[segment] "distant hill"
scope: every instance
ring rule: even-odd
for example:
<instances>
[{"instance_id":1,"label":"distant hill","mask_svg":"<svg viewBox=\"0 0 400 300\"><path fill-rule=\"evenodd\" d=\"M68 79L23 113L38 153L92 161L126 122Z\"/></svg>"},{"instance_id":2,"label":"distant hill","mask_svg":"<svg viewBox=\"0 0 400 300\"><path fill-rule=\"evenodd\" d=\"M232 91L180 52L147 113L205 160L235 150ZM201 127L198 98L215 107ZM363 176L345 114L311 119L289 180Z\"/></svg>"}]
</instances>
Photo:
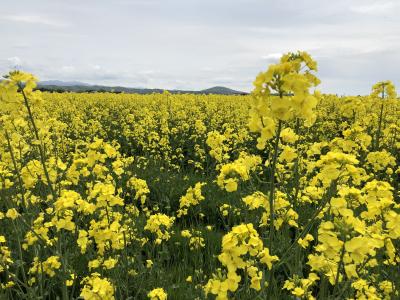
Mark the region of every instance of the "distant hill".
<instances>
[{"instance_id":1,"label":"distant hill","mask_svg":"<svg viewBox=\"0 0 400 300\"><path fill-rule=\"evenodd\" d=\"M206 94L223 94L227 95L238 94L246 94L246 93L239 91L234 90L226 87L220 86L216 86L214 87L202 90L199 92Z\"/></svg>"},{"instance_id":2,"label":"distant hill","mask_svg":"<svg viewBox=\"0 0 400 300\"><path fill-rule=\"evenodd\" d=\"M76 81L68 81L68 82L56 80L49 80L47 81L39 81L37 89L42 91L57 92L109 92L118 93L145 94L160 93L164 92L164 89L133 88L117 86L112 86L92 85ZM167 90L173 94L209 94L232 95L243 95L248 94L245 92L237 91L226 87L218 86L198 91L184 90Z\"/></svg>"}]
</instances>

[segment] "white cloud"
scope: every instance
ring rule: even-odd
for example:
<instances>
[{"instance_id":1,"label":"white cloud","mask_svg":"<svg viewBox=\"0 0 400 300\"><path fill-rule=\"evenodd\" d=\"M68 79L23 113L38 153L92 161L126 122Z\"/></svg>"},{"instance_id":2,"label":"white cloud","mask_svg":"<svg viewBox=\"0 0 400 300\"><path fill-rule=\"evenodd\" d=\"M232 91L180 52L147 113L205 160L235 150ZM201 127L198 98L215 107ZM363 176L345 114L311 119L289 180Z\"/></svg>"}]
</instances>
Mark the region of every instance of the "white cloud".
<instances>
[{"instance_id":1,"label":"white cloud","mask_svg":"<svg viewBox=\"0 0 400 300\"><path fill-rule=\"evenodd\" d=\"M377 2L369 4L357 6L352 6L351 5L350 10L356 13L363 14L382 14L391 12L397 7L399 7L399 4L391 1L388 2L382 1L378 2Z\"/></svg>"},{"instance_id":2,"label":"white cloud","mask_svg":"<svg viewBox=\"0 0 400 300\"><path fill-rule=\"evenodd\" d=\"M211 80L212 83L215 84L233 84L231 83L235 81L235 79L233 77L227 76L226 77L222 76L220 77L216 77Z\"/></svg>"},{"instance_id":3,"label":"white cloud","mask_svg":"<svg viewBox=\"0 0 400 300\"><path fill-rule=\"evenodd\" d=\"M14 22L32 24L37 24L55 27L68 27L68 24L65 23L58 20L55 20L46 16L36 15L6 15L8 16L4 16L0 17L0 19Z\"/></svg>"},{"instance_id":4,"label":"white cloud","mask_svg":"<svg viewBox=\"0 0 400 300\"><path fill-rule=\"evenodd\" d=\"M204 72L210 72L214 71L214 68L213 67L205 66L207 67L202 67L200 70Z\"/></svg>"},{"instance_id":5,"label":"white cloud","mask_svg":"<svg viewBox=\"0 0 400 300\"><path fill-rule=\"evenodd\" d=\"M76 68L73 66L65 66L61 67L61 70L62 72L71 73L75 72Z\"/></svg>"},{"instance_id":6,"label":"white cloud","mask_svg":"<svg viewBox=\"0 0 400 300\"><path fill-rule=\"evenodd\" d=\"M15 56L13 57L11 57L7 59L8 65L7 67L11 69L20 69L22 65L22 61L19 57Z\"/></svg>"},{"instance_id":7,"label":"white cloud","mask_svg":"<svg viewBox=\"0 0 400 300\"><path fill-rule=\"evenodd\" d=\"M138 74L147 75L159 74L161 72L157 70L148 69L150 70L142 70L137 72Z\"/></svg>"},{"instance_id":8,"label":"white cloud","mask_svg":"<svg viewBox=\"0 0 400 300\"><path fill-rule=\"evenodd\" d=\"M7 59L12 65L20 65L22 62L20 58L16 56L15 57L11 57Z\"/></svg>"},{"instance_id":9,"label":"white cloud","mask_svg":"<svg viewBox=\"0 0 400 300\"><path fill-rule=\"evenodd\" d=\"M279 60L282 55L282 53L272 53L265 55L261 56L262 59L271 61L272 60Z\"/></svg>"}]
</instances>

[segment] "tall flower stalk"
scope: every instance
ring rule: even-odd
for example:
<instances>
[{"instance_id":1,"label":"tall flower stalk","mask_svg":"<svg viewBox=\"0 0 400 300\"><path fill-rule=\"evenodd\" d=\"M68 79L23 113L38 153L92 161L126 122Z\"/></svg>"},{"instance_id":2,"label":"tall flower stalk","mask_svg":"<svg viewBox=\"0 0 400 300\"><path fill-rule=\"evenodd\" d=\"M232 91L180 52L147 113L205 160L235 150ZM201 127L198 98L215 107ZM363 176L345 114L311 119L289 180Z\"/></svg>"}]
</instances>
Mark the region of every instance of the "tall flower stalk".
<instances>
[{"instance_id":1,"label":"tall flower stalk","mask_svg":"<svg viewBox=\"0 0 400 300\"><path fill-rule=\"evenodd\" d=\"M275 235L275 213L276 165L278 156L280 151L279 144L281 131L288 122L292 120L303 119L306 126L311 126L317 117L314 111L318 101L317 96L309 93L310 88L318 85L320 81L313 73L318 69L316 63L305 51L283 55L278 64L271 65L266 72L260 73L257 77L254 83L255 88L252 93L253 99L252 107L250 113L250 119L249 126L251 131L260 133L260 137L257 140L257 148L263 150L266 146L267 141L274 138L272 154L270 160L267 164L270 168L269 189L269 250L271 255L275 254L275 247L274 243ZM272 283L273 279L274 269L272 268L269 274L269 280L268 297L271 297Z\"/></svg>"},{"instance_id":2,"label":"tall flower stalk","mask_svg":"<svg viewBox=\"0 0 400 300\"><path fill-rule=\"evenodd\" d=\"M380 147L380 140L382 132L382 126L384 119L384 113L385 99L392 99L396 98L396 94L394 84L390 81L384 81L376 83L372 88L372 91L371 96L374 98L380 98L380 111L378 119L378 127L376 132L375 141L373 148L375 151L379 151Z\"/></svg>"}]
</instances>

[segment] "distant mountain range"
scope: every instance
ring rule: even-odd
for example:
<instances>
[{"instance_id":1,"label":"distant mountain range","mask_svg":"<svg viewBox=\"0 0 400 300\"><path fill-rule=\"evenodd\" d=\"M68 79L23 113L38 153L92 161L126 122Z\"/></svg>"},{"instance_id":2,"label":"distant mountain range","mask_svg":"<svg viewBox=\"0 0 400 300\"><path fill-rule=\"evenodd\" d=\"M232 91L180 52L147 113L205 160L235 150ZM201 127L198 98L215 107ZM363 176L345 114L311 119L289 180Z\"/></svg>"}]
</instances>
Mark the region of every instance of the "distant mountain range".
<instances>
[{"instance_id":1,"label":"distant mountain range","mask_svg":"<svg viewBox=\"0 0 400 300\"><path fill-rule=\"evenodd\" d=\"M148 94L157 93L163 93L165 89L134 88L125 87L119 86L113 86L93 85L77 81L69 81L51 80L46 81L40 81L38 85L38 89L43 91L58 92L104 92L125 93ZM171 93L176 94L209 94L232 95L243 95L247 94L246 92L238 91L226 87L220 86L217 86L206 89L197 91L185 90L167 90Z\"/></svg>"}]
</instances>

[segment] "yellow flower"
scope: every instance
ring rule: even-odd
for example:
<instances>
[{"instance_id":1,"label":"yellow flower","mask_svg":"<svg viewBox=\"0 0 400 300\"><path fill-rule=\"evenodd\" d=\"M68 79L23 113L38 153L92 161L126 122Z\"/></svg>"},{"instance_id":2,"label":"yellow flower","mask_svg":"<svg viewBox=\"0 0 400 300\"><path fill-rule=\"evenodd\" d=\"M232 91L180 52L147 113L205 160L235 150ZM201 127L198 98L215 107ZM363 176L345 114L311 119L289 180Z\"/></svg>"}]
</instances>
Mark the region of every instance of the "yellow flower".
<instances>
[{"instance_id":1,"label":"yellow flower","mask_svg":"<svg viewBox=\"0 0 400 300\"><path fill-rule=\"evenodd\" d=\"M269 270L270 268L270 271L272 267L272 263L279 260L279 259L276 255L272 255L272 257L269 253L269 249L268 248L264 248L259 254L260 260L260 262L266 264Z\"/></svg>"},{"instance_id":2,"label":"yellow flower","mask_svg":"<svg viewBox=\"0 0 400 300\"><path fill-rule=\"evenodd\" d=\"M239 158L233 162L226 164L221 167L220 173L217 179L217 183L219 187L223 188L229 192L233 192L237 190L239 180L248 181L250 178L250 172L257 170L257 166L261 164L261 157L254 155L250 155L244 152L241 152Z\"/></svg>"},{"instance_id":3,"label":"yellow flower","mask_svg":"<svg viewBox=\"0 0 400 300\"><path fill-rule=\"evenodd\" d=\"M281 131L281 136L280 134L281 139L283 142L292 144L296 142L299 138L299 137L289 126Z\"/></svg>"},{"instance_id":4,"label":"yellow flower","mask_svg":"<svg viewBox=\"0 0 400 300\"><path fill-rule=\"evenodd\" d=\"M271 114L276 118L283 121L286 121L292 117L293 113L291 107L291 102L289 98L287 97L279 98L281 97L272 96L270 101L271 103Z\"/></svg>"},{"instance_id":5,"label":"yellow flower","mask_svg":"<svg viewBox=\"0 0 400 300\"><path fill-rule=\"evenodd\" d=\"M163 288L156 288L149 292L148 295L147 295L150 300L167 300L167 294Z\"/></svg>"},{"instance_id":6,"label":"yellow flower","mask_svg":"<svg viewBox=\"0 0 400 300\"><path fill-rule=\"evenodd\" d=\"M93 273L89 276L84 278L81 282L84 286L80 294L81 297L85 300L95 300L102 299L113 300L115 299L114 294L114 288L110 281L106 278L101 278L99 273Z\"/></svg>"},{"instance_id":7,"label":"yellow flower","mask_svg":"<svg viewBox=\"0 0 400 300\"><path fill-rule=\"evenodd\" d=\"M150 190L149 189L146 181L142 179L134 177L131 177L128 182L128 186L133 188L135 191L135 195L134 199L136 200L140 200L141 204L144 205L149 194L150 194Z\"/></svg>"},{"instance_id":8,"label":"yellow flower","mask_svg":"<svg viewBox=\"0 0 400 300\"><path fill-rule=\"evenodd\" d=\"M118 260L113 258L110 258L108 259L103 262L103 266L107 269L111 269L115 267L115 266L118 262Z\"/></svg>"},{"instance_id":9,"label":"yellow flower","mask_svg":"<svg viewBox=\"0 0 400 300\"><path fill-rule=\"evenodd\" d=\"M16 209L14 208L10 208L12 209L8 209L6 213L6 217L10 218L10 219L14 220L20 216L20 215Z\"/></svg>"},{"instance_id":10,"label":"yellow flower","mask_svg":"<svg viewBox=\"0 0 400 300\"><path fill-rule=\"evenodd\" d=\"M303 296L305 292L302 288L298 287L297 287L292 290L292 294L298 297L302 297Z\"/></svg>"},{"instance_id":11,"label":"yellow flower","mask_svg":"<svg viewBox=\"0 0 400 300\"><path fill-rule=\"evenodd\" d=\"M158 214L151 215L148 219L145 227L144 228L145 230L149 230L151 232L156 233L157 236L156 243L159 244L164 240L169 240L170 236L170 234L168 231L172 226L175 219L174 217L169 217L165 214L157 213Z\"/></svg>"},{"instance_id":12,"label":"yellow flower","mask_svg":"<svg viewBox=\"0 0 400 300\"><path fill-rule=\"evenodd\" d=\"M151 268L153 265L153 261L149 259L147 260L146 261L146 266L147 268Z\"/></svg>"},{"instance_id":13,"label":"yellow flower","mask_svg":"<svg viewBox=\"0 0 400 300\"><path fill-rule=\"evenodd\" d=\"M386 227L387 227L389 232L389 236L393 239L397 239L400 238L400 214L399 214L392 210L390 210L387 214L386 212L385 219L387 220Z\"/></svg>"},{"instance_id":14,"label":"yellow flower","mask_svg":"<svg viewBox=\"0 0 400 300\"><path fill-rule=\"evenodd\" d=\"M314 240L313 236L309 234L307 234L304 238L304 239L299 238L298 243L301 247L305 249L306 248L309 246L309 242Z\"/></svg>"},{"instance_id":15,"label":"yellow flower","mask_svg":"<svg viewBox=\"0 0 400 300\"><path fill-rule=\"evenodd\" d=\"M66 280L66 286L72 286L76 277L76 275L74 274L70 274L70 279Z\"/></svg>"},{"instance_id":16,"label":"yellow flower","mask_svg":"<svg viewBox=\"0 0 400 300\"><path fill-rule=\"evenodd\" d=\"M225 188L227 192L233 192L237 190L238 186L237 182L234 179L230 178L229 179L225 181Z\"/></svg>"},{"instance_id":17,"label":"yellow flower","mask_svg":"<svg viewBox=\"0 0 400 300\"><path fill-rule=\"evenodd\" d=\"M40 262L38 257L35 257L32 266L29 270L28 274L37 274L35 273L42 274L42 271L51 277L55 276L55 270L57 270L61 267L60 258L61 257L55 256L51 256L42 262Z\"/></svg>"},{"instance_id":18,"label":"yellow flower","mask_svg":"<svg viewBox=\"0 0 400 300\"><path fill-rule=\"evenodd\" d=\"M375 98L375 97L386 98L396 98L396 93L394 84L391 81L387 80L389 81L385 81L377 82L377 83L373 85L372 90L371 96Z\"/></svg>"},{"instance_id":19,"label":"yellow flower","mask_svg":"<svg viewBox=\"0 0 400 300\"><path fill-rule=\"evenodd\" d=\"M178 217L180 217L184 215L187 215L188 211L189 208L193 206L199 205L201 201L202 201L206 198L202 195L201 191L202 187L207 183L197 182L194 187L190 187L187 191L185 195L181 197L179 201L180 203L180 207L177 213Z\"/></svg>"},{"instance_id":20,"label":"yellow flower","mask_svg":"<svg viewBox=\"0 0 400 300\"><path fill-rule=\"evenodd\" d=\"M289 163L293 161L293 160L297 158L297 155L296 150L289 146L284 146L283 145L281 154L279 156L279 161L281 162L285 162Z\"/></svg>"}]
</instances>

